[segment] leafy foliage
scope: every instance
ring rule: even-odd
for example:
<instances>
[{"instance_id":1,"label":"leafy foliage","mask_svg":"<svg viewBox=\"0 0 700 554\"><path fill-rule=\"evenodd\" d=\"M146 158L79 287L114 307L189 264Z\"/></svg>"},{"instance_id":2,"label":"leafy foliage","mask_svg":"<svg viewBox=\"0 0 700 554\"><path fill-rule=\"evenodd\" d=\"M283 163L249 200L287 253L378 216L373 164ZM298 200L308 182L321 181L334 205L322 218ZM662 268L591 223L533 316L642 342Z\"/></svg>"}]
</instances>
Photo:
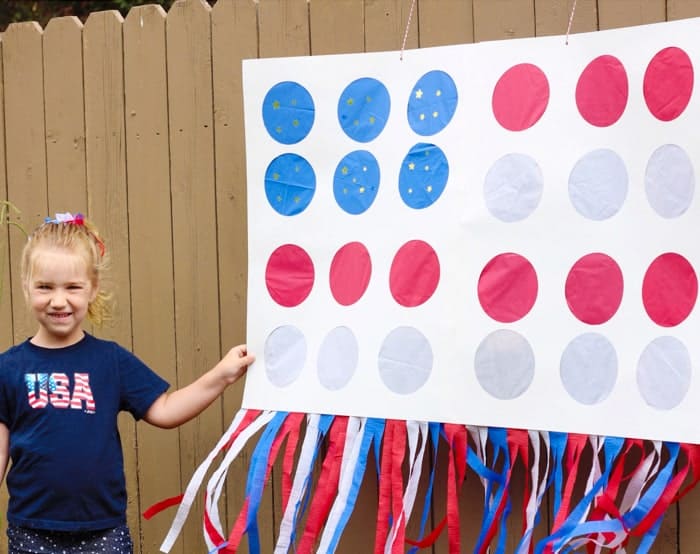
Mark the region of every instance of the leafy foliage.
<instances>
[{"instance_id":1,"label":"leafy foliage","mask_svg":"<svg viewBox=\"0 0 700 554\"><path fill-rule=\"evenodd\" d=\"M0 5L0 31L4 31L11 22L36 21L44 28L49 20L55 17L66 16L76 16L84 22L91 13L96 11L117 10L125 17L132 7L147 4L159 4L167 11L175 0L85 0L79 1L57 0L1 0ZM210 4L216 0L208 0Z\"/></svg>"}]
</instances>

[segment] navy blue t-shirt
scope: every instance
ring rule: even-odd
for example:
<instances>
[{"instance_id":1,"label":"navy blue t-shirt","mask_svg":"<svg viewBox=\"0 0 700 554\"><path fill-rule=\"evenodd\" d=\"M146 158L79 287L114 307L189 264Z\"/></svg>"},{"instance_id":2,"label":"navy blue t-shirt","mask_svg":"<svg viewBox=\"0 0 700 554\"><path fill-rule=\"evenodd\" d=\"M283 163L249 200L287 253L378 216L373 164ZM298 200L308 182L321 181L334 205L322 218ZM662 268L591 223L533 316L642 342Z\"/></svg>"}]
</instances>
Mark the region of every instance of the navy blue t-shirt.
<instances>
[{"instance_id":1,"label":"navy blue t-shirt","mask_svg":"<svg viewBox=\"0 0 700 554\"><path fill-rule=\"evenodd\" d=\"M130 412L137 420L143 417L155 400L168 389L168 384L131 353L115 343L86 334L78 343L64 348L49 349L36 346L27 340L0 355L0 420L10 430L10 455L12 462L7 478L9 494L8 522L18 526L60 531L94 530L111 528L126 523L126 492L121 445L117 424L118 413L123 410Z\"/></svg>"}]
</instances>

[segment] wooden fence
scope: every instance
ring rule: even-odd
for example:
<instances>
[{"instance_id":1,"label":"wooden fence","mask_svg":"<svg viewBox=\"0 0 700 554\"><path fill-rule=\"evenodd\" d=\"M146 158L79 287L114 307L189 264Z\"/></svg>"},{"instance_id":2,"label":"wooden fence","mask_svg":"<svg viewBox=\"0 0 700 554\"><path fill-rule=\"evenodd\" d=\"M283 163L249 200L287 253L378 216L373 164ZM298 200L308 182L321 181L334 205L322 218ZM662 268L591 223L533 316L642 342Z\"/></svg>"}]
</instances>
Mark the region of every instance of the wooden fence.
<instances>
[{"instance_id":1,"label":"wooden fence","mask_svg":"<svg viewBox=\"0 0 700 554\"><path fill-rule=\"evenodd\" d=\"M157 5L145 5L131 10L125 19L115 11L93 13L84 24L72 17L52 19L43 30L35 22L12 24L1 36L0 72L0 200L9 199L22 211L18 222L31 229L49 213L81 210L102 228L113 260L111 275L119 306L115 323L95 333L126 345L175 386L186 384L212 366L225 348L245 340L246 282L246 185L240 60L248 58L400 50L413 0L219 0L212 8L202 0L178 0L167 14ZM145 522L139 515L149 504L180 492L239 407L242 387L237 386L195 420L174 431L158 430L124 417L121 426L130 499L129 520L138 553L155 554L171 520L172 511ZM566 33L573 0L416 0L406 39L406 48ZM574 33L700 16L699 0L578 0L570 32ZM1 258L0 274L6 287L0 302L0 351L34 333L34 325L25 308L18 275L18 258L24 238L16 229L1 226L0 252L9 252L10 264ZM690 554L700 550L700 493L694 492L668 512L653 552ZM338 551L363 554L372 551L376 494L370 471L359 503ZM482 499L479 483L467 481L461 499L464 545L473 544L479 529ZM274 475L259 514L264 553L272 552L281 511L279 495L273 494L279 479ZM234 465L228 482L224 513L230 525L241 506L248 456L246 452ZM193 516L173 551L181 554L205 552L199 518ZM444 511L445 459L439 465L433 517L440 520ZM516 543L519 522L511 522L509 553ZM431 552L447 552L447 537L441 537ZM7 551L3 532L0 551Z\"/></svg>"}]
</instances>

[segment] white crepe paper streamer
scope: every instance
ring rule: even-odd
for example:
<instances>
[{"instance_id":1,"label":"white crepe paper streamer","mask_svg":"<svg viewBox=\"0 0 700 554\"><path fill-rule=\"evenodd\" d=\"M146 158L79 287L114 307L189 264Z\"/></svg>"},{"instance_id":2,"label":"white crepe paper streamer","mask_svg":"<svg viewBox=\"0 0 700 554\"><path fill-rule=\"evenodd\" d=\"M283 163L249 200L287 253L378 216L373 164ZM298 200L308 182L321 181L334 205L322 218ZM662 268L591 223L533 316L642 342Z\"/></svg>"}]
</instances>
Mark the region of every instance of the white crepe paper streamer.
<instances>
[{"instance_id":1,"label":"white crepe paper streamer","mask_svg":"<svg viewBox=\"0 0 700 554\"><path fill-rule=\"evenodd\" d=\"M348 423L348 431L346 437L340 471L338 491L326 523L317 552L326 554L330 553L329 547L346 506L360 452L364 434L366 430L366 424L367 418L350 417Z\"/></svg>"},{"instance_id":2,"label":"white crepe paper streamer","mask_svg":"<svg viewBox=\"0 0 700 554\"><path fill-rule=\"evenodd\" d=\"M488 427L473 426L475 427L467 427L467 430L472 438L475 446L475 453L479 460L486 466L486 451L488 440ZM486 478L482 476L478 476L484 489L484 494L485 500L487 500L486 495L488 483Z\"/></svg>"},{"instance_id":3,"label":"white crepe paper streamer","mask_svg":"<svg viewBox=\"0 0 700 554\"><path fill-rule=\"evenodd\" d=\"M319 439L319 425L320 415L310 413L307 417L307 427L299 458L290 496L280 526L280 530L274 553L281 554L288 552L291 542L291 538L301 499L307 490Z\"/></svg>"},{"instance_id":4,"label":"white crepe paper streamer","mask_svg":"<svg viewBox=\"0 0 700 554\"><path fill-rule=\"evenodd\" d=\"M214 448L196 470L193 475L186 489L170 528L160 548L162 552L169 552L182 529L184 525L198 490L210 465L226 443L230 435L240 424L246 414L246 410L239 410L226 432L222 436Z\"/></svg>"},{"instance_id":5,"label":"white crepe paper streamer","mask_svg":"<svg viewBox=\"0 0 700 554\"><path fill-rule=\"evenodd\" d=\"M528 431L529 440L533 450L532 465L530 472L531 476L532 487L525 514L526 522L526 526L523 537L516 554L527 554L530 550L530 545L532 541L532 535L534 531L536 515L541 505L542 499L546 491L550 468L550 448L549 433L543 432ZM544 456L546 461L546 465L544 471L540 474L540 444L541 440L544 444L545 448Z\"/></svg>"},{"instance_id":6,"label":"white crepe paper streamer","mask_svg":"<svg viewBox=\"0 0 700 554\"><path fill-rule=\"evenodd\" d=\"M272 420L277 413L273 411L265 411L240 434L233 442L228 449L224 458L219 466L212 475L209 480L207 486L207 493L204 510L209 514L210 522L220 535L225 537L219 516L218 503L225 480L226 474L230 465L253 435L254 435ZM209 538L208 533L204 529L204 537L210 550L218 546L212 543Z\"/></svg>"},{"instance_id":7,"label":"white crepe paper streamer","mask_svg":"<svg viewBox=\"0 0 700 554\"><path fill-rule=\"evenodd\" d=\"M626 489L619 507L620 513L624 514L634 508L638 503L642 493L647 487L648 482L657 474L661 461L661 455L662 443L658 441L653 441L654 451L648 455L630 480ZM596 545L595 554L601 554L604 548L609 549L614 548L622 543L627 538L627 532L621 531L616 533L614 538L606 541L603 535L598 535L598 540L593 541ZM620 553L624 554L624 550L619 550Z\"/></svg>"},{"instance_id":8,"label":"white crepe paper streamer","mask_svg":"<svg viewBox=\"0 0 700 554\"><path fill-rule=\"evenodd\" d=\"M398 534L398 530L402 520L408 521L411 515L413 508L422 471L422 467L428 436L428 422L407 421L406 425L409 447L409 455L410 465L406 488L403 499L403 511L392 525L385 547L385 554L391 554L394 545ZM420 442L420 449L416 456L419 440Z\"/></svg>"}]
</instances>

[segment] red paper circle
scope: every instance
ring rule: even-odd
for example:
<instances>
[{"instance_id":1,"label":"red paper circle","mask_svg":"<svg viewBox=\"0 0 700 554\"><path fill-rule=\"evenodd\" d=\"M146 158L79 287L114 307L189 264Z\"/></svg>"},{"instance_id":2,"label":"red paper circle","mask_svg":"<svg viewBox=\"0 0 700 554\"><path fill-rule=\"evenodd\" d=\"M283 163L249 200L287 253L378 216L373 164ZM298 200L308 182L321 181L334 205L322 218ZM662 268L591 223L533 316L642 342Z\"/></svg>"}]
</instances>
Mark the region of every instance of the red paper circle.
<instances>
[{"instance_id":1,"label":"red paper circle","mask_svg":"<svg viewBox=\"0 0 700 554\"><path fill-rule=\"evenodd\" d=\"M694 78L694 72L691 60L684 50L676 47L668 47L658 52L652 59L648 65L644 76L643 91L648 108L655 117L662 121L669 121L675 119L684 111L688 104L692 93Z\"/></svg>"},{"instance_id":2,"label":"red paper circle","mask_svg":"<svg viewBox=\"0 0 700 554\"><path fill-rule=\"evenodd\" d=\"M657 324L664 327L673 327L685 320L692 310L697 299L698 287L698 282L696 274L693 268L686 258L676 253L666 253L657 257L650 265L645 274L642 289L642 297L645 309L650 318Z\"/></svg>"},{"instance_id":3,"label":"red paper circle","mask_svg":"<svg viewBox=\"0 0 700 554\"><path fill-rule=\"evenodd\" d=\"M287 244L277 248L271 255L267 262L265 277L267 289L275 302L286 307L293 307L298 305L307 298L314 284L314 268L312 260L305 250L296 245Z\"/></svg>"},{"instance_id":4,"label":"red paper circle","mask_svg":"<svg viewBox=\"0 0 700 554\"><path fill-rule=\"evenodd\" d=\"M407 307L414 307L422 304L430 298L437 288L440 276L440 264L436 253L430 245L420 240L413 240L404 244L398 251L393 260L390 271L390 288L392 296L401 305Z\"/></svg>"},{"instance_id":5,"label":"red paper circle","mask_svg":"<svg viewBox=\"0 0 700 554\"><path fill-rule=\"evenodd\" d=\"M538 282L535 270L531 263L523 256L513 253L504 253L496 256L489 261L481 272L478 283L478 297L483 310L494 320L505 323L517 321L526 315L534 305L538 291Z\"/></svg>"},{"instance_id":6,"label":"red paper circle","mask_svg":"<svg viewBox=\"0 0 700 554\"><path fill-rule=\"evenodd\" d=\"M588 64L581 74L576 87L576 103L582 117L589 123L598 127L610 126L620 118L626 107L629 89L627 76L624 66L616 57L609 55L604 55L596 58Z\"/></svg>"},{"instance_id":7,"label":"red paper circle","mask_svg":"<svg viewBox=\"0 0 700 554\"><path fill-rule=\"evenodd\" d=\"M351 305L358 301L366 290L370 279L372 268L370 256L366 247L361 242L351 242L340 248L333 257L330 268L330 287L333 296L338 303L345 306Z\"/></svg>"},{"instance_id":8,"label":"red paper circle","mask_svg":"<svg viewBox=\"0 0 700 554\"><path fill-rule=\"evenodd\" d=\"M492 108L497 121L505 128L512 131L520 131L529 128L538 121L546 109L550 94L548 81L544 73L535 65L524 63L513 66L502 75L495 86L492 99Z\"/></svg>"},{"instance_id":9,"label":"red paper circle","mask_svg":"<svg viewBox=\"0 0 700 554\"><path fill-rule=\"evenodd\" d=\"M593 325L601 324L609 320L617 311L621 303L624 285L622 273L617 263L610 256L600 253L593 253L582 257L573 265L568 274L565 286L565 297L570 310L576 318L585 323Z\"/></svg>"}]
</instances>

